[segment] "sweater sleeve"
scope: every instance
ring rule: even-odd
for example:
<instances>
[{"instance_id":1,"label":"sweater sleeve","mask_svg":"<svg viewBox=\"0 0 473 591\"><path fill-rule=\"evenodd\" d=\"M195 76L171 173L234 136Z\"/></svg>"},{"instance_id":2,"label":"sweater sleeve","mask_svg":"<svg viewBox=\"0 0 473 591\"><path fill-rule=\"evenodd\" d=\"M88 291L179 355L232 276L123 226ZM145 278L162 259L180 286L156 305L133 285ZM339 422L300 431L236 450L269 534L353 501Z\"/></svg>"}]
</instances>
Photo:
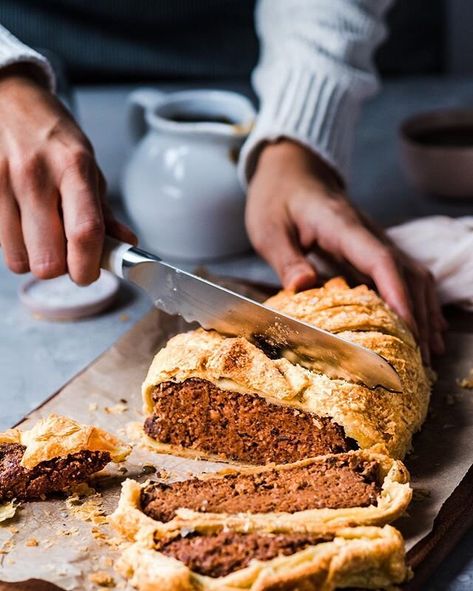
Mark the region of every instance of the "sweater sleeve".
<instances>
[{"instance_id":1,"label":"sweater sleeve","mask_svg":"<svg viewBox=\"0 0 473 591\"><path fill-rule=\"evenodd\" d=\"M43 80L50 89L54 91L55 85L55 78L53 70L48 60L38 52L30 48L15 37L5 28L0 25L0 72L2 68L16 64L31 64L37 69L39 78Z\"/></svg>"},{"instance_id":2,"label":"sweater sleeve","mask_svg":"<svg viewBox=\"0 0 473 591\"><path fill-rule=\"evenodd\" d=\"M242 150L239 163L240 178L245 185L255 170L258 155L265 142L284 137L295 140L317 153L345 179L348 173L355 126L363 99L375 93L379 85L373 62L373 51L385 36L383 17L392 0L259 0L256 9L256 30L260 40L260 61L253 74L253 84L260 101L260 110L254 127Z\"/></svg>"}]
</instances>

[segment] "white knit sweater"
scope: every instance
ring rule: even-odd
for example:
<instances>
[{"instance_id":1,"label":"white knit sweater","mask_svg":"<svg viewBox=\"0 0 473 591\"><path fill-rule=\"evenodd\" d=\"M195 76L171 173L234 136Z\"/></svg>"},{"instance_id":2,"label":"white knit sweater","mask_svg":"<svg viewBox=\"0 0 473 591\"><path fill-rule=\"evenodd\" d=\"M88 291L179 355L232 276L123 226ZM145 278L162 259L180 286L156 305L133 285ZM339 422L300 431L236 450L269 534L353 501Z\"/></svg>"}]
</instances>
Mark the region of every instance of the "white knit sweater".
<instances>
[{"instance_id":1,"label":"white knit sweater","mask_svg":"<svg viewBox=\"0 0 473 591\"><path fill-rule=\"evenodd\" d=\"M260 41L260 61L253 74L253 83L260 100L260 108L256 124L241 153L239 165L241 179L244 184L254 170L258 152L264 142L286 137L296 140L320 155L345 178L348 172L355 125L363 99L375 92L378 84L372 60L373 51L385 35L383 16L392 0L258 0L255 18L257 31ZM19 62L33 63L43 70L53 90L54 76L51 66L45 58L19 41L0 25L0 68Z\"/></svg>"}]
</instances>

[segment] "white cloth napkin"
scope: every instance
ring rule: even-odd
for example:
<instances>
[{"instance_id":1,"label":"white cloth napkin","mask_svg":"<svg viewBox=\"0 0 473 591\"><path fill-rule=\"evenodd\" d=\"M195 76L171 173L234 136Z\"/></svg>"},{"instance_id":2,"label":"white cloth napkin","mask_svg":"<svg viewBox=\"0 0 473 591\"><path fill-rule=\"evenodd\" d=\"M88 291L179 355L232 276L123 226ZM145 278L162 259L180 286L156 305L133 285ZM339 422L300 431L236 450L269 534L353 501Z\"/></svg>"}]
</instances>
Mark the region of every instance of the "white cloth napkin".
<instances>
[{"instance_id":1,"label":"white cloth napkin","mask_svg":"<svg viewBox=\"0 0 473 591\"><path fill-rule=\"evenodd\" d=\"M388 229L388 235L398 246L413 258L427 267L435 277L440 299L443 304L455 304L473 312L473 216L458 218L452 218L445 216L431 216L405 223Z\"/></svg>"}]
</instances>

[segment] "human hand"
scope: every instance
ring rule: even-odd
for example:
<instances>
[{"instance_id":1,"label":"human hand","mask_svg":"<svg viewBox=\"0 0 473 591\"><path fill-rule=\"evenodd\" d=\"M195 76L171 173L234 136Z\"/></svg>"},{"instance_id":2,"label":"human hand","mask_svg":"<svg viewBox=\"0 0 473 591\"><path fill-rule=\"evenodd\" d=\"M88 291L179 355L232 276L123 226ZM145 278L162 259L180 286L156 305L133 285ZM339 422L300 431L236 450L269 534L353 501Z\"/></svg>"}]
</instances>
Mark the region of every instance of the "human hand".
<instances>
[{"instance_id":1,"label":"human hand","mask_svg":"<svg viewBox=\"0 0 473 591\"><path fill-rule=\"evenodd\" d=\"M41 279L51 278L68 272L76 283L83 285L91 283L98 278L100 261L105 233L127 242L136 243L136 237L127 227L117 221L105 201L105 181L95 159L93 148L70 114L55 96L22 70L10 69L0 74L0 241L7 266L15 273L31 272Z\"/></svg>"},{"instance_id":2,"label":"human hand","mask_svg":"<svg viewBox=\"0 0 473 591\"><path fill-rule=\"evenodd\" d=\"M365 278L372 281L385 301L403 318L417 337L426 363L430 363L430 352L440 354L444 351L443 332L446 325L436 293L433 277L426 269L397 248L381 230L363 216L347 198L338 177L323 161L303 146L289 140L283 140L266 146L260 155L254 175L250 183L246 211L246 223L249 236L255 248L276 270L285 288L299 290L312 287L316 281L317 271L304 256L311 251L323 252L339 263L349 265Z\"/></svg>"}]
</instances>

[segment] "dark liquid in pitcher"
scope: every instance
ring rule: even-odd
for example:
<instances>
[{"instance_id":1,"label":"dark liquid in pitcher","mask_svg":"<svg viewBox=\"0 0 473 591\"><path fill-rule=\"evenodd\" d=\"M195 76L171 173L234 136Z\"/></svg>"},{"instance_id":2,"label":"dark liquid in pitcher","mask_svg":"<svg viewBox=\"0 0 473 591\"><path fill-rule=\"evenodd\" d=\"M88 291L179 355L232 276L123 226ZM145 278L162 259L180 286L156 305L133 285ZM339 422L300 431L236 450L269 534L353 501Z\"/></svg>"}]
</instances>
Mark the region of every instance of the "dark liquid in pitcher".
<instances>
[{"instance_id":1,"label":"dark liquid in pitcher","mask_svg":"<svg viewBox=\"0 0 473 591\"><path fill-rule=\"evenodd\" d=\"M434 129L418 131L412 134L412 138L418 143L429 146L448 147L473 147L473 126L450 126Z\"/></svg>"},{"instance_id":2,"label":"dark liquid in pitcher","mask_svg":"<svg viewBox=\"0 0 473 591\"><path fill-rule=\"evenodd\" d=\"M233 125L235 122L224 116L215 116L196 113L182 113L166 117L170 120L175 122L192 123L218 123L230 125Z\"/></svg>"}]
</instances>

